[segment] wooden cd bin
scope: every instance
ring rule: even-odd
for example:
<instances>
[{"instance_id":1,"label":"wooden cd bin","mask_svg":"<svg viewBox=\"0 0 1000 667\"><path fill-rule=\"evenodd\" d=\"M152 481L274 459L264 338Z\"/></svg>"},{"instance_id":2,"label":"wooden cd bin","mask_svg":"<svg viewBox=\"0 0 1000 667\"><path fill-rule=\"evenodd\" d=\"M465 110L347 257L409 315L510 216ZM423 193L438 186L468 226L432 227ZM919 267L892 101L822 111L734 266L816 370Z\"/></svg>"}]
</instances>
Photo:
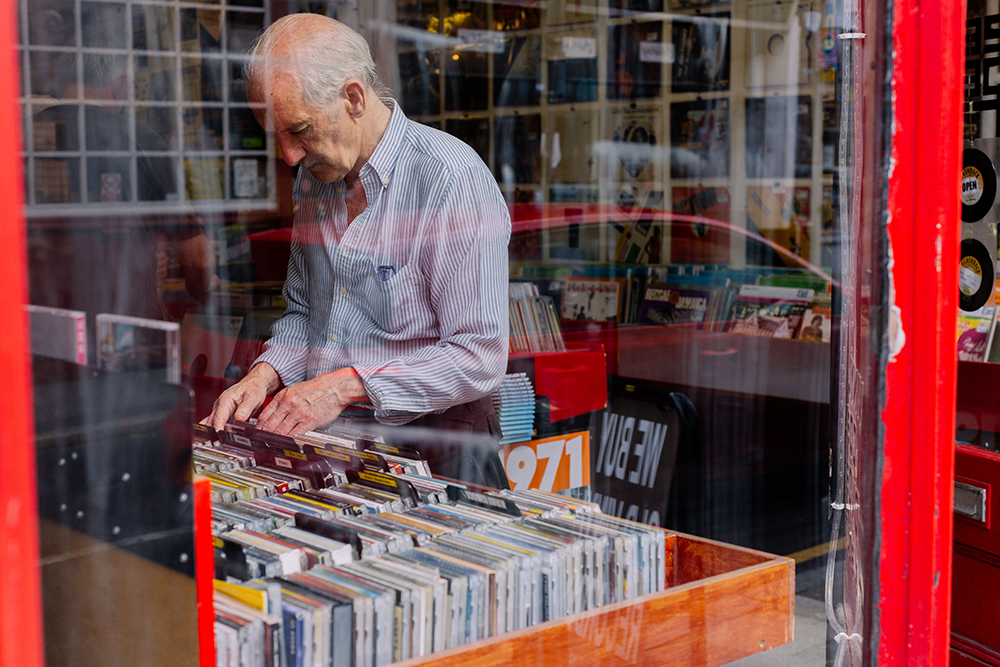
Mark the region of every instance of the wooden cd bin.
<instances>
[{"instance_id":1,"label":"wooden cd bin","mask_svg":"<svg viewBox=\"0 0 1000 667\"><path fill-rule=\"evenodd\" d=\"M719 665L792 641L794 626L795 573L793 560L667 530L666 590L405 662L397 663L397 667L427 665L438 667L454 666L582 667L586 665L651 665L670 664L700 666Z\"/></svg>"}]
</instances>

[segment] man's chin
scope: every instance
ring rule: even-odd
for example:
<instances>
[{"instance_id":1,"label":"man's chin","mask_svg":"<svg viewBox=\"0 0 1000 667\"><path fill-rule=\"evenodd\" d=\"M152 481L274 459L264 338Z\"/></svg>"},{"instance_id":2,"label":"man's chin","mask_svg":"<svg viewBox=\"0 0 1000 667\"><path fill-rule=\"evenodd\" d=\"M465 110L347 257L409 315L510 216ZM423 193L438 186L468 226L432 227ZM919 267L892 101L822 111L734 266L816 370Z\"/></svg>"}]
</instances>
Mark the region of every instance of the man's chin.
<instances>
[{"instance_id":1,"label":"man's chin","mask_svg":"<svg viewBox=\"0 0 1000 667\"><path fill-rule=\"evenodd\" d=\"M329 164L321 163L307 168L310 172L315 180L325 183L329 183L342 180Z\"/></svg>"}]
</instances>

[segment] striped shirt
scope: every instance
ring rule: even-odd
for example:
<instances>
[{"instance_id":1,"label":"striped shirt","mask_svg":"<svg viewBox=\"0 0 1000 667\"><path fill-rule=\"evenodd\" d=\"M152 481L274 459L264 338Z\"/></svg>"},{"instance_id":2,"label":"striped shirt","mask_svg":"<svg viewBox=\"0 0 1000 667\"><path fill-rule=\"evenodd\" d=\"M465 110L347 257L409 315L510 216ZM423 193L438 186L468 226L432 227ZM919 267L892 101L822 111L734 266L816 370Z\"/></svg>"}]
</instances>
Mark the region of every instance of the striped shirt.
<instances>
[{"instance_id":1,"label":"striped shirt","mask_svg":"<svg viewBox=\"0 0 1000 667\"><path fill-rule=\"evenodd\" d=\"M361 377L380 423L401 423L480 398L497 387L505 374L508 345L508 245L511 227L509 212L490 171L470 146L451 136L407 119L395 104L385 134L359 174L367 199L367 208L348 226L345 182L320 183L304 168L299 170L294 190L296 205L289 265L283 292L287 307L258 361L272 364L286 386L341 368L353 367Z\"/></svg>"}]
</instances>

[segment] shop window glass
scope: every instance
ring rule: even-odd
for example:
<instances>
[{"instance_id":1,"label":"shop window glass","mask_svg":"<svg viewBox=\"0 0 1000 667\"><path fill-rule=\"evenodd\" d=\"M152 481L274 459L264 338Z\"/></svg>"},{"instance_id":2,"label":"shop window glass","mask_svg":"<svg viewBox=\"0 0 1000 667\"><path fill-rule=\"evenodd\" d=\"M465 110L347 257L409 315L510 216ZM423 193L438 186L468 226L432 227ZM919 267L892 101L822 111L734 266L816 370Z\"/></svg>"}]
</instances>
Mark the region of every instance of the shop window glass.
<instances>
[{"instance_id":1,"label":"shop window glass","mask_svg":"<svg viewBox=\"0 0 1000 667\"><path fill-rule=\"evenodd\" d=\"M461 280L433 282L438 265L407 266L395 257L454 242L482 215L458 215L422 237L396 218L419 220L435 204L421 202L336 227L349 209L338 188L309 177L310 157L296 158L291 132L272 133L276 109L249 98L243 69L257 35L288 11L334 17L366 38L380 74L422 152L437 140L486 179L471 199L512 223L499 272L508 283L482 312L505 322L507 357L481 407L496 418L496 469L516 491L535 488L597 505L605 514L796 560L797 641L816 642L802 665L862 664L860 652L827 636L870 632L875 485L863 470L879 458L860 443L876 423L867 365L882 337L881 276L858 264L878 257L880 231L850 225L870 203L858 176L871 157L861 139L858 71L875 59L875 49L839 36L882 30L843 13L843 3L726 0L571 0L548 2L441 0L305 1L19 0L26 211L33 325L36 329L36 392L52 401L52 416L38 415L43 520L53 523L52 558L68 558L78 534L109 552L79 567L119 568L143 577L150 562L169 601L135 608L137 627L183 617L174 636L142 639L131 664L180 664L195 654L191 469L213 477L217 571L222 580L250 579L245 553L239 572L230 538L244 492L232 492L233 472L246 482L259 473L211 464L204 443L191 450L191 424L208 416L218 395L252 371L267 342L297 308L335 313L322 325L326 342L361 356L377 346L336 303L355 299L346 278L365 295L352 315L388 335L387 347L436 337L477 298L423 313L413 303L443 303L485 278L462 272L464 260L441 259ZM63 607L46 605L51 655L76 656L59 624L95 616L97 603L85 592ZM321 290L314 275L298 286L317 302L304 305L293 283L306 257L356 263ZM370 211L410 176L380 173L363 189ZM366 412L348 422L365 440L394 437ZM970 141L987 138L993 110L975 110L966 117ZM445 381L406 383L401 391L415 400L447 389ZM307 363L329 372L331 348L306 350ZM257 532L276 531L279 522L243 507ZM434 437L448 432L450 415L431 414ZM624 630L642 638L646 620L630 617ZM959 417L959 439L985 438ZM466 247L488 255L488 240L477 236ZM352 242L351 235L391 223L380 233ZM87 463L62 469L60 460L75 453ZM598 642L597 631L579 626L583 644ZM292 448L311 463L302 443L272 439ZM68 574L42 569L53 587ZM308 566L332 559L301 551ZM100 631L117 638L124 626L111 623ZM94 518L75 521L63 504ZM848 505L865 511L845 519Z\"/></svg>"}]
</instances>

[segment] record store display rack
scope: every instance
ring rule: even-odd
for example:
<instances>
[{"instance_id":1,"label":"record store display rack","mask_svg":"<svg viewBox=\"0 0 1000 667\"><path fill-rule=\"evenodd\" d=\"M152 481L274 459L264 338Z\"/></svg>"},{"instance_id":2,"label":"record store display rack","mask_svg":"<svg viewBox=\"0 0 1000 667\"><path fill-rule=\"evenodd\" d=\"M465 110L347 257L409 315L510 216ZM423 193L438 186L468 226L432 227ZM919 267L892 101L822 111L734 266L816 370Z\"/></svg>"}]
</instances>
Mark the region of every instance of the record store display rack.
<instances>
[{"instance_id":1,"label":"record store display rack","mask_svg":"<svg viewBox=\"0 0 1000 667\"><path fill-rule=\"evenodd\" d=\"M422 664L452 657L496 664L511 664L517 646L532 641L535 651L558 650L570 628L585 639L598 630L606 652L635 657L649 644L661 648L684 639L655 620L670 608L688 604L692 585L704 590L700 623L714 603L760 638L715 638L719 647L692 664L719 664L790 640L794 565L788 560L684 536L603 514L594 503L536 491L498 491L433 477L417 451L389 445L372 436L358 433L312 433L291 438L260 431L249 423L230 423L223 432L196 425L194 448L195 471L210 482L214 557L214 630L217 666L384 665L402 660ZM706 586L737 593L738 600L721 601ZM733 630L732 622L701 630L706 636ZM604 621L614 616L617 630L605 632Z\"/></svg>"}]
</instances>

